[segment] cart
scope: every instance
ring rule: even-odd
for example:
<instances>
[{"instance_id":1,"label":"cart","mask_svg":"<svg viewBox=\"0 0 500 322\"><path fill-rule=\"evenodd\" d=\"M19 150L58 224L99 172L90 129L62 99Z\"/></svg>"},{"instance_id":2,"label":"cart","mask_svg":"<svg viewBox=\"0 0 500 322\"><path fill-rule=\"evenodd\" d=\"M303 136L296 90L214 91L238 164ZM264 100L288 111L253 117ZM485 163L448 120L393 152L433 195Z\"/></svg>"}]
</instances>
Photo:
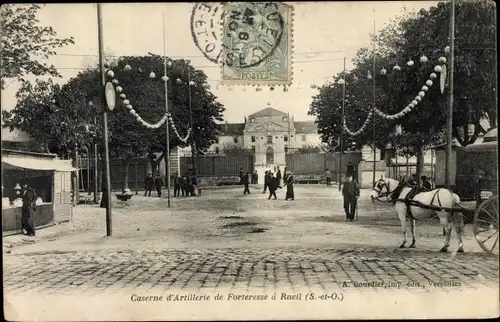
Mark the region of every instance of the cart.
<instances>
[{"instance_id":1,"label":"cart","mask_svg":"<svg viewBox=\"0 0 500 322\"><path fill-rule=\"evenodd\" d=\"M482 201L479 206L475 211L473 221L473 228L474 236L480 247L487 253L498 256L499 254L499 206L499 199L498 195L494 195L489 191L481 191Z\"/></svg>"}]
</instances>

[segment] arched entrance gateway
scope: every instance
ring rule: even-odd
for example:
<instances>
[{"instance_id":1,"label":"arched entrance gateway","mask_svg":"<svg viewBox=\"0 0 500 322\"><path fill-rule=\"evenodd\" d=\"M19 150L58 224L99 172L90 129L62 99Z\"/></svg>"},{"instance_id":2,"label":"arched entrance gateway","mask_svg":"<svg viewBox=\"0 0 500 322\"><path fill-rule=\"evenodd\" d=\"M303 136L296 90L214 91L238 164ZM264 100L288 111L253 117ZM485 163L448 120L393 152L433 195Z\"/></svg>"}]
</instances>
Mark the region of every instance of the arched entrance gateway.
<instances>
[{"instance_id":1,"label":"arched entrance gateway","mask_svg":"<svg viewBox=\"0 0 500 322\"><path fill-rule=\"evenodd\" d=\"M268 147L266 150L266 163L267 165L274 164L274 151L272 147Z\"/></svg>"}]
</instances>

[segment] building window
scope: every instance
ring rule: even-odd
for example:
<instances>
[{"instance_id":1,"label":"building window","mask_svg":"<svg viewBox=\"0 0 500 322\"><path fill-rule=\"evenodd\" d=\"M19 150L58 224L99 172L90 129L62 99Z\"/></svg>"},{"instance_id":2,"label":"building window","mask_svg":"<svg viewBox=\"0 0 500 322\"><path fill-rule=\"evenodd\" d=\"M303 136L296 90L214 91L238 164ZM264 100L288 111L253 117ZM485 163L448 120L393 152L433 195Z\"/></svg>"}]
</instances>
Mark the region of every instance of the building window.
<instances>
[{"instance_id":1,"label":"building window","mask_svg":"<svg viewBox=\"0 0 500 322\"><path fill-rule=\"evenodd\" d=\"M251 136L251 142L254 143L256 142L256 137L255 136Z\"/></svg>"},{"instance_id":2,"label":"building window","mask_svg":"<svg viewBox=\"0 0 500 322\"><path fill-rule=\"evenodd\" d=\"M256 152L256 147L254 146L253 145L251 149L253 154L254 153Z\"/></svg>"},{"instance_id":3,"label":"building window","mask_svg":"<svg viewBox=\"0 0 500 322\"><path fill-rule=\"evenodd\" d=\"M284 142L288 142L288 137L286 134L284 137Z\"/></svg>"},{"instance_id":4,"label":"building window","mask_svg":"<svg viewBox=\"0 0 500 322\"><path fill-rule=\"evenodd\" d=\"M253 123L255 123L255 118L250 118L250 122Z\"/></svg>"},{"instance_id":5,"label":"building window","mask_svg":"<svg viewBox=\"0 0 500 322\"><path fill-rule=\"evenodd\" d=\"M306 141L306 135L301 135L301 139L303 143L304 142Z\"/></svg>"},{"instance_id":6,"label":"building window","mask_svg":"<svg viewBox=\"0 0 500 322\"><path fill-rule=\"evenodd\" d=\"M267 136L267 142L268 144L272 144L273 142L273 137L271 136Z\"/></svg>"},{"instance_id":7,"label":"building window","mask_svg":"<svg viewBox=\"0 0 500 322\"><path fill-rule=\"evenodd\" d=\"M238 137L234 137L233 139L234 143L238 143Z\"/></svg>"},{"instance_id":8,"label":"building window","mask_svg":"<svg viewBox=\"0 0 500 322\"><path fill-rule=\"evenodd\" d=\"M216 147L215 149L215 153L218 154L220 153L220 151L219 147Z\"/></svg>"}]
</instances>

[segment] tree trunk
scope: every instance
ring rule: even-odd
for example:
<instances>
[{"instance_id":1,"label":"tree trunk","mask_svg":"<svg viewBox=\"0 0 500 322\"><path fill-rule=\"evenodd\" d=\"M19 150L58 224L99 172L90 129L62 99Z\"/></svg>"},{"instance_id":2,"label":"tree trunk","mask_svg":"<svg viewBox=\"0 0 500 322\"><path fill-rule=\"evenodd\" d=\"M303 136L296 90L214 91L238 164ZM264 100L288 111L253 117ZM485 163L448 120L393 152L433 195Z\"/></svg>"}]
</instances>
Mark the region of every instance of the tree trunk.
<instances>
[{"instance_id":1,"label":"tree trunk","mask_svg":"<svg viewBox=\"0 0 500 322\"><path fill-rule=\"evenodd\" d=\"M128 183L129 185L129 169L131 158L129 157L127 157L124 162L124 173L123 180L122 191L129 188Z\"/></svg>"},{"instance_id":2,"label":"tree trunk","mask_svg":"<svg viewBox=\"0 0 500 322\"><path fill-rule=\"evenodd\" d=\"M423 147L419 147L416 156L416 171L418 186L420 186L420 178L423 174L424 166L424 154Z\"/></svg>"}]
</instances>

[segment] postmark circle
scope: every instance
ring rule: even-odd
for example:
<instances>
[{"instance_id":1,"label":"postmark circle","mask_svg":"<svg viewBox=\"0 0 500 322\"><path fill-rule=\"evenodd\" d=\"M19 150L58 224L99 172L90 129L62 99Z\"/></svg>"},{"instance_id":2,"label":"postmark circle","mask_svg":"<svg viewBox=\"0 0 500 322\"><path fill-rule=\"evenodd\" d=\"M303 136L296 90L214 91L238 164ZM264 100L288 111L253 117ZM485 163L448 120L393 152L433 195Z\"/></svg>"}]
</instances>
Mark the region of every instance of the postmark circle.
<instances>
[{"instance_id":1,"label":"postmark circle","mask_svg":"<svg viewBox=\"0 0 500 322\"><path fill-rule=\"evenodd\" d=\"M192 38L196 46L209 61L216 63L222 62L222 40L220 39L222 26L222 22L225 12L223 3L196 3L193 8L190 22Z\"/></svg>"},{"instance_id":2,"label":"postmark circle","mask_svg":"<svg viewBox=\"0 0 500 322\"><path fill-rule=\"evenodd\" d=\"M223 27L224 64L228 65L228 67L244 68L248 68L256 66L271 56L279 45L284 32L285 24L284 19L279 10L279 3L275 3L237 2L239 3L227 3L226 14Z\"/></svg>"}]
</instances>

